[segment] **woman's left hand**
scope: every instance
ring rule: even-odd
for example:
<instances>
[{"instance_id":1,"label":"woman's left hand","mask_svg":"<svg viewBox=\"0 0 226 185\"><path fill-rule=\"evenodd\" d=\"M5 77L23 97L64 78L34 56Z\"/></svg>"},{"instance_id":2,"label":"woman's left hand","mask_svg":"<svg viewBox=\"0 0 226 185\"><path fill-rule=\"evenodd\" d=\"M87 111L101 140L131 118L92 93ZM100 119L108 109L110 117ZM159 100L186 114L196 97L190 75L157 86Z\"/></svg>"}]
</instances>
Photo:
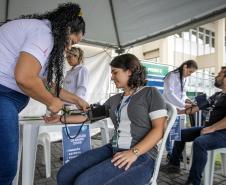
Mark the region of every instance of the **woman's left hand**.
<instances>
[{"instance_id":1,"label":"woman's left hand","mask_svg":"<svg viewBox=\"0 0 226 185\"><path fill-rule=\"evenodd\" d=\"M119 168L125 167L125 171L126 169L127 171L132 164L138 157L130 150L125 150L127 151L118 152L114 155L112 160L110 161L115 164L113 165L116 166Z\"/></svg>"}]
</instances>

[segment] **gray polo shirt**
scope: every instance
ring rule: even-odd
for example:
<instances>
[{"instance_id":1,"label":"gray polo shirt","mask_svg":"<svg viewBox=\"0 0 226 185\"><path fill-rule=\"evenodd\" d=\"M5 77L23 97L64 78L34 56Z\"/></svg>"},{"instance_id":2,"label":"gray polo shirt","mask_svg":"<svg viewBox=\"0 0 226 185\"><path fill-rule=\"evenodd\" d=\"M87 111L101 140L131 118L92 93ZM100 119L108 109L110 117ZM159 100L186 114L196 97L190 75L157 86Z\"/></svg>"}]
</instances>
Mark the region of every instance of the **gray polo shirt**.
<instances>
[{"instance_id":1,"label":"gray polo shirt","mask_svg":"<svg viewBox=\"0 0 226 185\"><path fill-rule=\"evenodd\" d=\"M162 96L155 87L143 87L143 88L137 91L132 97L128 105L127 110L128 117L130 121L131 122L129 131L131 136L127 138L132 141L130 147L132 147L142 140L150 131L152 128L151 120L157 119L158 118L167 116L166 104ZM116 118L115 111L122 97L122 94L118 94L109 98L105 103L105 104L110 111L110 118L111 118L114 125L116 125ZM157 153L157 146L156 146L151 149L148 153L151 157L151 158L156 159ZM119 123L123 125L123 122Z\"/></svg>"}]
</instances>

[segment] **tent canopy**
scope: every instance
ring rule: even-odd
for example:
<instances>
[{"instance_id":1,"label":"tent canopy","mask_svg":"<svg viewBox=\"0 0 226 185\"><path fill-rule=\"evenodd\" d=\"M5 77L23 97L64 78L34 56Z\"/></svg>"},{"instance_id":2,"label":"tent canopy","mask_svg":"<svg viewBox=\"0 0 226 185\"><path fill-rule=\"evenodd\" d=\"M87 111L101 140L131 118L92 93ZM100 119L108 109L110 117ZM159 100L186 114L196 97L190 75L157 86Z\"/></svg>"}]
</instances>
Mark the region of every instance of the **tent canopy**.
<instances>
[{"instance_id":1,"label":"tent canopy","mask_svg":"<svg viewBox=\"0 0 226 185\"><path fill-rule=\"evenodd\" d=\"M87 24L87 32L83 42L101 46L116 48L124 48L149 42L186 29L210 22L226 16L226 0L146 0L75 0L81 6L85 20ZM0 5L0 20L3 21L7 18L11 19L23 14L40 13L56 8L59 3L63 3L68 1L58 0L1 0Z\"/></svg>"}]
</instances>

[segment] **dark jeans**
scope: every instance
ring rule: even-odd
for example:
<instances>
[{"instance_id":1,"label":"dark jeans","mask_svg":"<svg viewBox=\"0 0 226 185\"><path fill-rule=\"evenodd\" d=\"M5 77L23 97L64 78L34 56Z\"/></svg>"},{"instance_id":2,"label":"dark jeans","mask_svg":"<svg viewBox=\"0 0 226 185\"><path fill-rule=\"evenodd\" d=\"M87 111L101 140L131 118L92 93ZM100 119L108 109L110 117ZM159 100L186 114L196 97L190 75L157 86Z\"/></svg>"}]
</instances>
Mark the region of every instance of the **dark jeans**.
<instances>
[{"instance_id":1,"label":"dark jeans","mask_svg":"<svg viewBox=\"0 0 226 185\"><path fill-rule=\"evenodd\" d=\"M17 171L18 149L19 133L18 114L27 104L29 100L30 99L26 96L20 93L10 89L4 86L0 85L0 185L11 185Z\"/></svg>"},{"instance_id":2,"label":"dark jeans","mask_svg":"<svg viewBox=\"0 0 226 185\"><path fill-rule=\"evenodd\" d=\"M202 176L207 160L207 151L226 147L226 129L218 131L204 135L200 135L201 129L204 127L191 127L193 128L183 129L181 132L181 141L175 141L172 155L170 161L171 164L178 166L180 165L180 157L184 148L185 144L185 142L188 142L193 141L193 152L192 165L189 174L189 181L190 181L195 185L200 185Z\"/></svg>"},{"instance_id":3,"label":"dark jeans","mask_svg":"<svg viewBox=\"0 0 226 185\"><path fill-rule=\"evenodd\" d=\"M153 172L154 166L154 160L152 160L148 154L141 155L137 159L127 171L114 166L111 161L113 154L111 145L108 144L104 146L93 150L88 151L73 159L62 167L58 173L57 177L57 181L58 185L142 185L147 184L151 177Z\"/></svg>"}]
</instances>

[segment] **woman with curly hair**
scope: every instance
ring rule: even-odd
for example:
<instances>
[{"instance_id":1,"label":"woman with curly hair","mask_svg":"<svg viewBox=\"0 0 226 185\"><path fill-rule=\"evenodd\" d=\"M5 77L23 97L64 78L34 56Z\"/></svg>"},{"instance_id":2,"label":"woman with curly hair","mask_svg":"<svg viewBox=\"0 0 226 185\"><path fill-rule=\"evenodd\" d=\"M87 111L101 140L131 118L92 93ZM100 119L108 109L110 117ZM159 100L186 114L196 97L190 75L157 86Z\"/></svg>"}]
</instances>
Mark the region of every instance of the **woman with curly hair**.
<instances>
[{"instance_id":1,"label":"woman with curly hair","mask_svg":"<svg viewBox=\"0 0 226 185\"><path fill-rule=\"evenodd\" d=\"M62 107L65 101L76 104L85 109L88 105L84 100L62 89L61 89L63 77L64 55L64 51L80 41L85 32L85 23L81 15L81 10L78 4L70 3L60 5L56 10L39 15L38 14L23 16L17 19L3 23L0 28L0 116L0 185L11 185L17 170L18 148L19 129L18 120L18 113L28 104L29 96L46 105L52 113L57 113ZM54 83L53 94L48 91L46 87L50 87ZM46 84L42 81L45 77Z\"/></svg>"},{"instance_id":2,"label":"woman with curly hair","mask_svg":"<svg viewBox=\"0 0 226 185\"><path fill-rule=\"evenodd\" d=\"M145 78L146 78L145 68L140 63L136 56L129 54L124 54L114 58L110 64L111 68L112 78L117 88L123 89L123 93L116 94L108 99L105 103L106 108L109 109L110 117L114 125L114 134L109 144L86 152L68 162L62 167L58 173L57 178L58 185L142 185L146 184L151 178L157 153L157 143L162 138L167 114L165 102L156 88L152 87L145 87L146 82ZM87 120L86 116L71 116L64 118L63 122L71 122L73 123Z\"/></svg>"}]
</instances>

